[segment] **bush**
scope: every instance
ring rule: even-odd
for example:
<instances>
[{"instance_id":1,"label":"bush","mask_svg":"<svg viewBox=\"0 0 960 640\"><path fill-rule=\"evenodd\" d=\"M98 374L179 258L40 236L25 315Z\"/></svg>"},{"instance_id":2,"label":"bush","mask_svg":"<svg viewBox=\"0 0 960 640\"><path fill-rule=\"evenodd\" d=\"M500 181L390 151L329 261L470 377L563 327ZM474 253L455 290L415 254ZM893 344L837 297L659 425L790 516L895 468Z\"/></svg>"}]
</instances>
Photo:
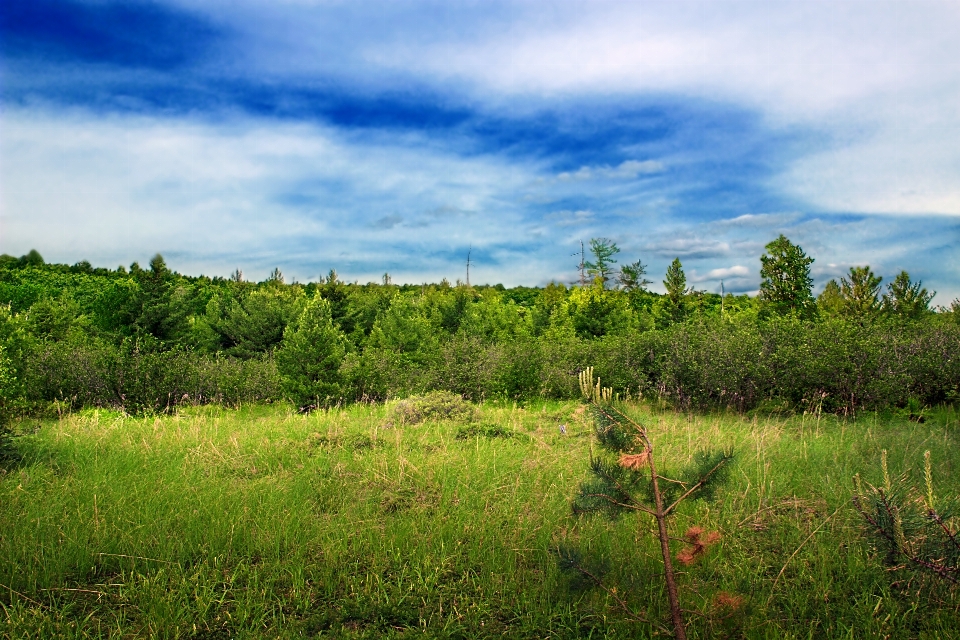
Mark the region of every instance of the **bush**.
<instances>
[{"instance_id":1,"label":"bush","mask_svg":"<svg viewBox=\"0 0 960 640\"><path fill-rule=\"evenodd\" d=\"M849 413L904 405L913 396L926 405L948 401L960 386L960 330L948 323L883 321L865 325L841 317L814 322L788 317L764 321L707 319L631 336L610 336L583 346L584 354L593 358L603 383L620 392L628 389L656 393L678 408L732 408L742 412L772 403L794 410L821 410Z\"/></svg>"},{"instance_id":2,"label":"bush","mask_svg":"<svg viewBox=\"0 0 960 640\"><path fill-rule=\"evenodd\" d=\"M9 463L17 460L18 456L12 440L12 435L7 426L7 417L8 409L6 396L14 379L12 373L12 367L2 344L0 344L0 469L4 468Z\"/></svg>"},{"instance_id":3,"label":"bush","mask_svg":"<svg viewBox=\"0 0 960 640\"><path fill-rule=\"evenodd\" d=\"M437 421L444 420L459 422L468 422L474 420L477 414L477 408L458 395L448 391L434 391L422 396L415 396L398 401L389 408L387 422L383 425L387 427L418 424L431 420Z\"/></svg>"}]
</instances>

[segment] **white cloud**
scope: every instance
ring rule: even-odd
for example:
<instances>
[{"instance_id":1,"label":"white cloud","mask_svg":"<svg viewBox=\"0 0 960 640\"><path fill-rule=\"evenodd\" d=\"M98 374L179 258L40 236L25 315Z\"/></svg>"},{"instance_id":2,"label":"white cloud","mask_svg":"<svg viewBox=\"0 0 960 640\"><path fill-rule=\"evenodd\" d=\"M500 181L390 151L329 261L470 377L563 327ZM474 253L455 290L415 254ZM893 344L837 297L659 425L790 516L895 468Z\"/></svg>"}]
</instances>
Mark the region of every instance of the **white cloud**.
<instances>
[{"instance_id":1,"label":"white cloud","mask_svg":"<svg viewBox=\"0 0 960 640\"><path fill-rule=\"evenodd\" d=\"M166 255L205 256L207 274L212 264L223 276L239 266L252 277L293 260L334 263L336 256L347 250L352 264L409 262L409 247L432 243L435 248L516 240L514 230L523 223L523 212L502 197L532 181L533 175L493 158L461 158L421 145L345 139L334 131L313 125L242 120L211 123L130 116L106 116L77 112L19 111L7 108L2 115L3 135L0 157L1 251L21 254L36 246L48 260L73 262L84 258L103 265L143 261L158 250ZM369 234L389 232L374 248ZM429 234L417 222L429 222ZM315 274L289 273L302 279Z\"/></svg>"},{"instance_id":2,"label":"white cloud","mask_svg":"<svg viewBox=\"0 0 960 640\"><path fill-rule=\"evenodd\" d=\"M954 108L944 114L941 99L952 105L960 104L960 85L951 95L941 96L905 96L897 106L888 105L875 115L871 133L847 144L824 149L802 158L775 180L775 186L785 192L814 203L822 209L843 212L898 214L924 214L960 216L960 116ZM841 115L851 128L860 117L855 112Z\"/></svg>"},{"instance_id":3,"label":"white cloud","mask_svg":"<svg viewBox=\"0 0 960 640\"><path fill-rule=\"evenodd\" d=\"M544 216L544 220L551 223L556 226L564 227L565 226L584 225L594 222L596 217L594 212L587 210L583 210L573 211L565 210L548 214Z\"/></svg>"},{"instance_id":4,"label":"white cloud","mask_svg":"<svg viewBox=\"0 0 960 640\"><path fill-rule=\"evenodd\" d=\"M690 281L696 283L708 281L717 281L725 279L740 278L749 276L750 272L747 267L740 265L724 268L716 268L711 270L705 274L698 274L694 271L691 272Z\"/></svg>"},{"instance_id":5,"label":"white cloud","mask_svg":"<svg viewBox=\"0 0 960 640\"><path fill-rule=\"evenodd\" d=\"M731 248L729 242L705 237L689 230L684 232L685 237L677 237L678 233L675 229L674 232L660 233L657 241L646 245L643 251L659 256L671 259L675 257L686 259L716 258L729 255Z\"/></svg>"},{"instance_id":6,"label":"white cloud","mask_svg":"<svg viewBox=\"0 0 960 640\"><path fill-rule=\"evenodd\" d=\"M653 174L662 172L665 168L662 162L651 160L642 161L628 160L614 167L606 165L593 167L585 166L573 172L561 172L556 178L561 181L583 181L599 179L633 179L643 174Z\"/></svg>"},{"instance_id":7,"label":"white cloud","mask_svg":"<svg viewBox=\"0 0 960 640\"><path fill-rule=\"evenodd\" d=\"M960 56L960 4L952 0L879 0L868 2L756 2L752 0L692 0L617 2L565 2L545 11L539 3L516 2L461 4L448 12L424 2L367 4L301 0L266 4L251 0L197 3L174 0L188 10L204 12L237 36L237 45L203 67L212 73L313 86L339 83L368 94L426 89L442 96L452 91L474 103L511 112L540 109L582 97L622 99L666 96L735 106L757 114L775 133L814 132L797 161L769 182L776 191L800 199L802 208L844 212L960 215ZM633 179L655 168L655 161L630 161L618 167L586 167L560 175L561 180ZM654 165L630 167L629 162Z\"/></svg>"}]
</instances>

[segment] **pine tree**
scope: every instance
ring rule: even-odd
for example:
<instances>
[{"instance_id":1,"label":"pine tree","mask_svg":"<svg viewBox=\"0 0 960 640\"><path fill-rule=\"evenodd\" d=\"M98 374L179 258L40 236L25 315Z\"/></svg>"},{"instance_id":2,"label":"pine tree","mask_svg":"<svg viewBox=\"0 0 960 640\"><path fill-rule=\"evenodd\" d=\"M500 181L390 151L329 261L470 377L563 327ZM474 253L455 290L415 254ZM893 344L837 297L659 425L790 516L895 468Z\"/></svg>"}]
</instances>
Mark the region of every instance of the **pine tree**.
<instances>
[{"instance_id":1,"label":"pine tree","mask_svg":"<svg viewBox=\"0 0 960 640\"><path fill-rule=\"evenodd\" d=\"M883 297L883 307L887 312L904 318L917 319L929 312L929 305L936 292L928 293L926 289L922 287L922 281L913 284L907 271L901 271L888 286L888 291Z\"/></svg>"},{"instance_id":2,"label":"pine tree","mask_svg":"<svg viewBox=\"0 0 960 640\"><path fill-rule=\"evenodd\" d=\"M346 352L346 337L333 325L330 304L318 295L307 303L296 322L286 327L280 348L276 352L277 367L281 377L283 388L288 397L301 408L327 406L338 401L341 393L339 369Z\"/></svg>"},{"instance_id":3,"label":"pine tree","mask_svg":"<svg viewBox=\"0 0 960 640\"><path fill-rule=\"evenodd\" d=\"M843 277L840 284L842 304L842 310L845 315L855 318L869 318L876 314L880 307L879 295L882 278L874 275L869 266L862 267L851 267L849 271L849 280Z\"/></svg>"},{"instance_id":4,"label":"pine tree","mask_svg":"<svg viewBox=\"0 0 960 640\"><path fill-rule=\"evenodd\" d=\"M652 281L645 279L646 271L646 265L643 265L639 259L636 262L628 264L622 266L616 279L618 285L625 291L644 291L646 287Z\"/></svg>"},{"instance_id":5,"label":"pine tree","mask_svg":"<svg viewBox=\"0 0 960 640\"><path fill-rule=\"evenodd\" d=\"M826 285L823 292L818 296L816 301L817 307L820 313L830 315L840 315L843 311L843 300L840 286L835 279L831 279Z\"/></svg>"},{"instance_id":6,"label":"pine tree","mask_svg":"<svg viewBox=\"0 0 960 640\"><path fill-rule=\"evenodd\" d=\"M924 452L924 488L918 489L908 482L906 474L892 479L887 464L887 450L881 450L882 485L875 486L863 481L858 473L854 478L855 493L853 497L854 505L866 522L867 527L886 554L886 561L893 571L910 571L928 574L955 585L960 584L960 530L957 525L960 514L960 501L954 496L938 496L935 490L930 450Z\"/></svg>"},{"instance_id":7,"label":"pine tree","mask_svg":"<svg viewBox=\"0 0 960 640\"><path fill-rule=\"evenodd\" d=\"M690 292L687 287L686 277L679 258L675 258L667 270L663 283L666 289L665 310L669 323L678 323L683 321L687 314L687 297Z\"/></svg>"},{"instance_id":8,"label":"pine tree","mask_svg":"<svg viewBox=\"0 0 960 640\"><path fill-rule=\"evenodd\" d=\"M136 322L137 329L161 340L169 339L175 332L179 318L172 314L171 303L173 275L167 267L164 258L158 253L150 260L150 269L146 271L139 269L138 265L135 271L132 264L131 270L140 286L142 307Z\"/></svg>"},{"instance_id":9,"label":"pine tree","mask_svg":"<svg viewBox=\"0 0 960 640\"><path fill-rule=\"evenodd\" d=\"M612 258L621 251L614 242L606 238L594 238L590 240L590 250L594 257L595 261L584 261L584 267L588 275L600 280L605 286L610 279L613 272L612 266L618 262Z\"/></svg>"},{"instance_id":10,"label":"pine tree","mask_svg":"<svg viewBox=\"0 0 960 640\"><path fill-rule=\"evenodd\" d=\"M654 447L647 428L627 416L618 403L611 389L602 387L598 378L594 383L593 368L589 367L580 374L581 392L592 410L595 423L595 436L604 453L591 459L591 478L582 484L572 506L575 514L604 513L613 517L627 513L644 514L656 520L664 571L663 577L669 601L674 637L684 640L686 636L670 545L677 538L669 534L668 518L685 499L710 499L726 478L733 451L702 451L695 455L690 464L667 475L658 470ZM686 546L676 557L682 564L691 564L720 534L704 532L700 527L691 527L686 534ZM602 580L585 570L576 552L561 552L561 560L565 568L582 571L603 587ZM647 619L629 608L625 600L619 597L618 602L637 619ZM608 588L608 593L616 595L616 590Z\"/></svg>"},{"instance_id":11,"label":"pine tree","mask_svg":"<svg viewBox=\"0 0 960 640\"><path fill-rule=\"evenodd\" d=\"M779 315L798 315L802 317L808 317L814 313L816 308L812 294L813 281L810 272L810 266L815 260L806 255L800 247L781 234L778 238L765 246L767 253L761 256L761 275L762 279L759 296L762 302Z\"/></svg>"}]
</instances>

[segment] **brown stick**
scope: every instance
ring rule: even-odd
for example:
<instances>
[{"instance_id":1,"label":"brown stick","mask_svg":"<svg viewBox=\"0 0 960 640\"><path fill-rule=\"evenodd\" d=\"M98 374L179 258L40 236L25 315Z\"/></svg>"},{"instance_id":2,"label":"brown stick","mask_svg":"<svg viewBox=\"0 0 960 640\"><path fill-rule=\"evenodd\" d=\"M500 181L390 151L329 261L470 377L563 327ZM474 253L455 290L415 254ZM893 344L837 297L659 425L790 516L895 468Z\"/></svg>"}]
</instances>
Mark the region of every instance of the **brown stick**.
<instances>
[{"instance_id":1,"label":"brown stick","mask_svg":"<svg viewBox=\"0 0 960 640\"><path fill-rule=\"evenodd\" d=\"M669 537L666 522L666 514L663 504L663 500L658 485L658 477L656 472L652 445L647 437L645 432L641 432L641 436L649 453L649 463L656 510L655 515L658 526L658 530L664 566L664 576L668 594L675 637L679 640L686 640L686 634L678 594L669 546Z\"/></svg>"}]
</instances>

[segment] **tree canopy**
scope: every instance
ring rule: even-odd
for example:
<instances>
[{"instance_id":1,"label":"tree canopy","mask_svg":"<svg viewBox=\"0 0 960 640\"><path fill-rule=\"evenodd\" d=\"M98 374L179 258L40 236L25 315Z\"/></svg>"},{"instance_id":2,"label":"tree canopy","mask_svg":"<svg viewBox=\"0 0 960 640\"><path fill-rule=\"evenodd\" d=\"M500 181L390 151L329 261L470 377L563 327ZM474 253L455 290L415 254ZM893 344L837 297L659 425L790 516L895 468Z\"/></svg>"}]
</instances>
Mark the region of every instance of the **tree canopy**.
<instances>
[{"instance_id":1,"label":"tree canopy","mask_svg":"<svg viewBox=\"0 0 960 640\"><path fill-rule=\"evenodd\" d=\"M766 306L779 315L794 315L808 317L816 310L812 293L813 280L810 273L810 265L814 262L813 258L807 256L800 247L781 234L777 239L766 245L766 253L761 256L761 282L759 296Z\"/></svg>"}]
</instances>

